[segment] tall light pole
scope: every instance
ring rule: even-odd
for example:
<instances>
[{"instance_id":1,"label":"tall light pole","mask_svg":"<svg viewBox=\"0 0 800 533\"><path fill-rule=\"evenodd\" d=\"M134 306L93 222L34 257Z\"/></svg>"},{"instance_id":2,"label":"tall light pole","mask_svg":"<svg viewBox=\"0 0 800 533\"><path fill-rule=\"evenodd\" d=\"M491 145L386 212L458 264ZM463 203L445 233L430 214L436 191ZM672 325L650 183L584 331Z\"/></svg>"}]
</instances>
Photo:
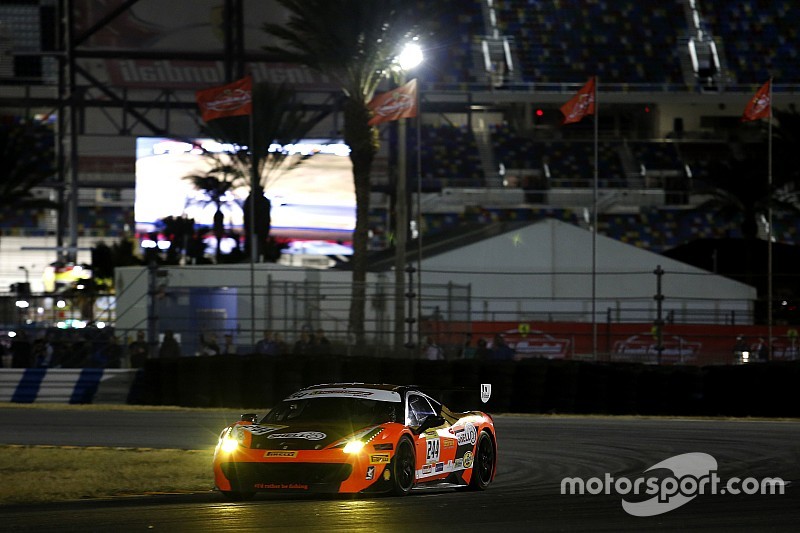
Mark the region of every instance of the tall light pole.
<instances>
[{"instance_id":1,"label":"tall light pole","mask_svg":"<svg viewBox=\"0 0 800 533\"><path fill-rule=\"evenodd\" d=\"M399 352L404 345L405 318L405 272L407 237L409 224L408 215L407 188L407 128L406 119L399 119L398 124L397 174L395 194L395 310L394 344L395 350ZM400 87L406 84L406 73L421 63L423 59L421 48L415 43L407 43L397 58L398 76Z\"/></svg>"}]
</instances>

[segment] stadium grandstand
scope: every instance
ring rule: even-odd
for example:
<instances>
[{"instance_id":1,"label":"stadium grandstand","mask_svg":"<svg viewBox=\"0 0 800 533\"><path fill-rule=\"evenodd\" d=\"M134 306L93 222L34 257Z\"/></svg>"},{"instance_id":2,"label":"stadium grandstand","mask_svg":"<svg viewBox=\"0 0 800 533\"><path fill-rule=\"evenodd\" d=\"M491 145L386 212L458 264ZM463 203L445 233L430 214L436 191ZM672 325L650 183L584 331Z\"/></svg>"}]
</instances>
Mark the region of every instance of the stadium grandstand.
<instances>
[{"instance_id":1,"label":"stadium grandstand","mask_svg":"<svg viewBox=\"0 0 800 533\"><path fill-rule=\"evenodd\" d=\"M707 182L719 172L718 162L731 159L736 146L765 147L765 122L741 123L742 110L759 87L772 78L775 109L793 112L800 99L798 56L800 4L792 0L668 0L652 3L618 0L446 0L425 47L426 60L417 73L421 88L421 126L407 136L411 192L420 187L422 235L434 235L468 224L549 217L587 227L591 208L597 207L599 233L654 252L663 252L694 239L741 236L741 218L721 218L707 208ZM199 134L194 91L225 81L231 59L248 62L257 81L287 80L313 105L332 108L331 116L319 126L318 138L340 136L341 110L336 107L335 90L307 72L290 66L258 63L264 41L260 27L275 11L254 0L241 1L245 21L233 29L220 19L221 2L179 0L168 6L155 0L111 1L5 0L0 7L0 115L6 124L25 116L52 124L58 138L60 164L32 193L62 204L63 210L4 208L0 214L1 291L20 280L22 267L40 269L58 255L68 254L73 262L88 262L90 246L136 235L138 247L148 237L135 229L136 139L146 137L193 138ZM374 172L373 249L387 248L396 131L381 128L381 150ZM563 126L560 108L593 75L597 80L596 138L593 119ZM798 244L800 217L776 210L773 236L782 243ZM592 206L596 139L599 204ZM64 29L63 20L79 38L65 44L57 39ZM221 40L218 30L234 39Z\"/></svg>"}]
</instances>

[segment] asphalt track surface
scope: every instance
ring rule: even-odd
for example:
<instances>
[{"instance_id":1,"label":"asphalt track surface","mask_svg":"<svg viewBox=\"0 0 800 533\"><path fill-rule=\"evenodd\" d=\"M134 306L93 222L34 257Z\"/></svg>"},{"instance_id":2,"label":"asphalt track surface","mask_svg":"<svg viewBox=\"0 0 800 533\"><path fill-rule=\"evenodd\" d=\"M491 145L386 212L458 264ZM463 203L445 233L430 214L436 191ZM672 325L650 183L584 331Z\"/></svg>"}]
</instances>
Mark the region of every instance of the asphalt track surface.
<instances>
[{"instance_id":1,"label":"asphalt track surface","mask_svg":"<svg viewBox=\"0 0 800 533\"><path fill-rule=\"evenodd\" d=\"M226 503L213 491L188 494L144 496L35 505L0 507L0 531L113 531L317 531L650 531L673 530L737 531L800 531L800 421L639 419L618 418L496 416L500 460L496 480L486 492L418 491L405 498L377 497L300 497L258 495L252 502ZM31 444L124 446L202 449L214 444L219 429L237 416L235 412L203 411L117 411L33 410L0 408L0 444ZM675 455L699 452L715 457L719 479L779 477L788 482L783 495L702 494L676 509L653 516L636 518L622 509L622 497L619 493L575 495L561 494L561 482L564 477L633 479L655 474L643 474L650 467Z\"/></svg>"}]
</instances>

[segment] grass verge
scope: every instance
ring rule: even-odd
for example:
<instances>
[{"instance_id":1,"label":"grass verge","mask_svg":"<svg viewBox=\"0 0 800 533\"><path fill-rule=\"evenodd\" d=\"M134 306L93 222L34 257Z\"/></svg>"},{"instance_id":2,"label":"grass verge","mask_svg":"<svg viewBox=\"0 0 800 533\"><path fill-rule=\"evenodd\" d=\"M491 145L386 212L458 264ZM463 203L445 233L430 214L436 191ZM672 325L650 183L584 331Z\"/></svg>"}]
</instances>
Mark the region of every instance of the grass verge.
<instances>
[{"instance_id":1,"label":"grass verge","mask_svg":"<svg viewBox=\"0 0 800 533\"><path fill-rule=\"evenodd\" d=\"M214 489L211 471L213 448L206 450L174 450L129 448L20 446L0 446L0 504L32 503L146 494L203 491Z\"/></svg>"}]
</instances>

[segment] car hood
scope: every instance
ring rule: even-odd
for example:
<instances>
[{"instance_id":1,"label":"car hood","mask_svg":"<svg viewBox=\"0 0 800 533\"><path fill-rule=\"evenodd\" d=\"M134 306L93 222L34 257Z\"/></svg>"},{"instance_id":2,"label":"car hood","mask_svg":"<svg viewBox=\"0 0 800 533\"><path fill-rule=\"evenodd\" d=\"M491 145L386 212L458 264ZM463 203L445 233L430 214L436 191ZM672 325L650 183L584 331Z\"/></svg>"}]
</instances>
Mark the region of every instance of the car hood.
<instances>
[{"instance_id":1,"label":"car hood","mask_svg":"<svg viewBox=\"0 0 800 533\"><path fill-rule=\"evenodd\" d=\"M245 431L243 441L249 448L271 450L305 450L324 449L356 433L365 433L374 428L381 427L376 425L362 426L355 426L349 423L319 423L311 424L307 423L281 424L254 424L236 426L235 431Z\"/></svg>"}]
</instances>

